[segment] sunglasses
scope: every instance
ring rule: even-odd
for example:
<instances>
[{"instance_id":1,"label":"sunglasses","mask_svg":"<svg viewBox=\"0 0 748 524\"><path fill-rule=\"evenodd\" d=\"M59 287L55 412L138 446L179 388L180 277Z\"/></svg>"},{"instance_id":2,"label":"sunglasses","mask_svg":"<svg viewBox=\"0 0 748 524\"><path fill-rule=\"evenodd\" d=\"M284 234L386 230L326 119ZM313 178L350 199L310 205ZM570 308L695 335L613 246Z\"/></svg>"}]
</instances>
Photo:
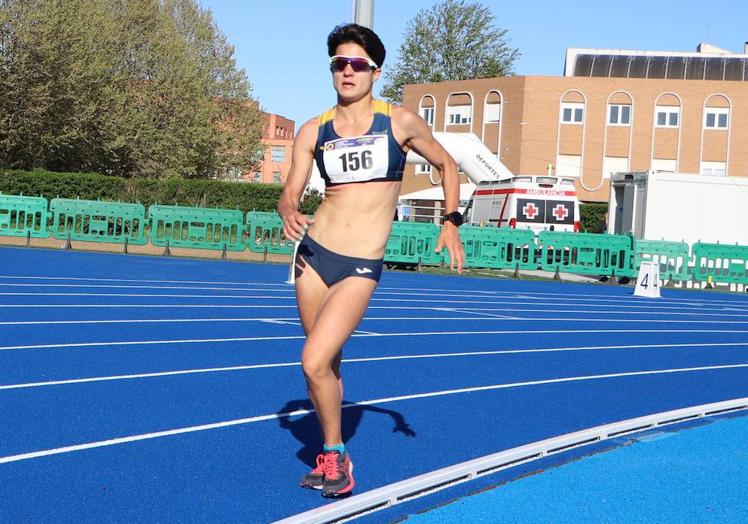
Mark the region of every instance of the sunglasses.
<instances>
[{"instance_id":1,"label":"sunglasses","mask_svg":"<svg viewBox=\"0 0 748 524\"><path fill-rule=\"evenodd\" d=\"M354 72L360 73L361 72L367 72L378 68L377 64L368 58L356 56L351 56L335 55L330 58L330 70L333 72L343 72L348 64L350 65Z\"/></svg>"}]
</instances>

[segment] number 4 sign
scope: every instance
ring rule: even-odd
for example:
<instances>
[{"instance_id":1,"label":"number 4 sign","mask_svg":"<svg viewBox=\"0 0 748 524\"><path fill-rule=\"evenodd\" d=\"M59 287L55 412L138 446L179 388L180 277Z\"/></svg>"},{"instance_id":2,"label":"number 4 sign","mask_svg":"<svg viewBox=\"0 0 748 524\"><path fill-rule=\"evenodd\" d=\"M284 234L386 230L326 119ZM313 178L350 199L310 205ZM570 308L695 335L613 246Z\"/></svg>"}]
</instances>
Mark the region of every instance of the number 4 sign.
<instances>
[{"instance_id":1,"label":"number 4 sign","mask_svg":"<svg viewBox=\"0 0 748 524\"><path fill-rule=\"evenodd\" d=\"M635 296L640 296L645 297L656 298L660 298L659 271L659 266L657 262L646 261L641 263L634 293Z\"/></svg>"}]
</instances>

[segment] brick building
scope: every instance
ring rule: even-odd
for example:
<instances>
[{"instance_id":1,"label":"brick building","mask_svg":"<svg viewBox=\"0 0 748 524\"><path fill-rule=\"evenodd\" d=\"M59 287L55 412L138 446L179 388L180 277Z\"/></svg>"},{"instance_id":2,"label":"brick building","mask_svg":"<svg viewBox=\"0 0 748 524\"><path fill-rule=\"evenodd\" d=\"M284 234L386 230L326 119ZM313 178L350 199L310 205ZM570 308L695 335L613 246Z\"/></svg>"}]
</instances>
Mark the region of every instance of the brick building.
<instances>
[{"instance_id":1,"label":"brick building","mask_svg":"<svg viewBox=\"0 0 748 524\"><path fill-rule=\"evenodd\" d=\"M656 170L748 177L748 43L743 54L736 54L701 43L693 53L586 49L568 49L564 76L519 76L404 86L403 105L424 117L434 131L475 133L514 174L554 174L575 178L580 201L608 201L610 172ZM432 187L438 181L429 176L430 166L407 166L401 193L406 194Z\"/></svg>"},{"instance_id":2,"label":"brick building","mask_svg":"<svg viewBox=\"0 0 748 524\"><path fill-rule=\"evenodd\" d=\"M248 181L258 183L285 183L291 164L291 151L294 138L295 122L282 116L275 114L263 113L264 128L261 141L265 146L263 159L258 170L247 173L245 177Z\"/></svg>"}]
</instances>

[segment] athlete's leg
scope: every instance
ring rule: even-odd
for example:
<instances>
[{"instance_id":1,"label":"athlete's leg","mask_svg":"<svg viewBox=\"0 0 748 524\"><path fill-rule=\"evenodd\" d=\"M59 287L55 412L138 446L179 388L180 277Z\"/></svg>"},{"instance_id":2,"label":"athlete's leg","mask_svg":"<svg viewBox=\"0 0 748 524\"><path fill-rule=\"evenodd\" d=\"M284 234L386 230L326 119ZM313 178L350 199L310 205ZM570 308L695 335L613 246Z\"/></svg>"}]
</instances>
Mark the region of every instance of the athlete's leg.
<instances>
[{"instance_id":1,"label":"athlete's leg","mask_svg":"<svg viewBox=\"0 0 748 524\"><path fill-rule=\"evenodd\" d=\"M332 446L341 443L341 416L342 386L339 369L342 347L361 321L377 284L374 280L357 277L348 277L330 287L319 303L316 316L307 337L302 353L302 364L311 399L316 408L326 446Z\"/></svg>"}]
</instances>

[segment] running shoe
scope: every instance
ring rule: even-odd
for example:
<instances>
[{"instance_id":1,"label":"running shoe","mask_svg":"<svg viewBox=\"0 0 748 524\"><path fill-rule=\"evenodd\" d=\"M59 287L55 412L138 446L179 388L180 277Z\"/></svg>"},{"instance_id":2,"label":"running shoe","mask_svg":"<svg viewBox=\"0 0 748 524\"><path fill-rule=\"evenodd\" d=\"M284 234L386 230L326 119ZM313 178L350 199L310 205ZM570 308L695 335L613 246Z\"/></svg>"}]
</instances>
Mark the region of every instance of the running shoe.
<instances>
[{"instance_id":1,"label":"running shoe","mask_svg":"<svg viewBox=\"0 0 748 524\"><path fill-rule=\"evenodd\" d=\"M347 452L340 454L337 450L324 453L323 463L324 477L322 496L331 498L349 496L355 486L355 482L352 473L353 469L353 465Z\"/></svg>"},{"instance_id":2,"label":"running shoe","mask_svg":"<svg viewBox=\"0 0 748 524\"><path fill-rule=\"evenodd\" d=\"M317 489L317 490L322 489L325 476L324 471L324 454L319 454L316 458L316 467L304 476L299 485L304 488Z\"/></svg>"}]
</instances>

